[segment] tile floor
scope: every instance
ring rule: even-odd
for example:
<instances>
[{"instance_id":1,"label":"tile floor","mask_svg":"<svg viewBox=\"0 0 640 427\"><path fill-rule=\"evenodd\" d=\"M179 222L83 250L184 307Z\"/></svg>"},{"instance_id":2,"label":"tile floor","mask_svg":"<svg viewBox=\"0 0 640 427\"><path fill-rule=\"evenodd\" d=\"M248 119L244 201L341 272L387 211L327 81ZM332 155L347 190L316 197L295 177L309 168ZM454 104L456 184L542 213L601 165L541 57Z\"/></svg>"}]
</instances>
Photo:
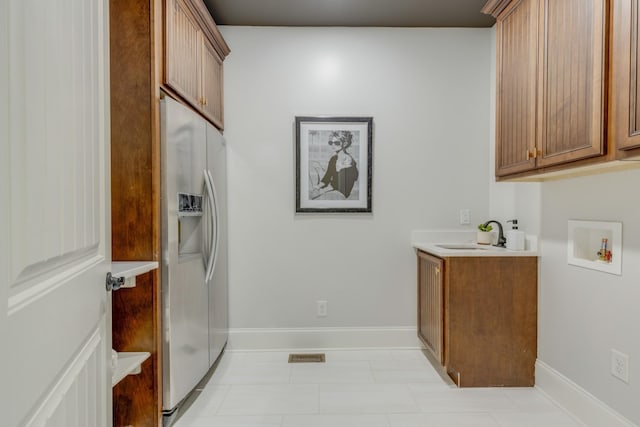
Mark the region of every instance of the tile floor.
<instances>
[{"instance_id":1,"label":"tile floor","mask_svg":"<svg viewBox=\"0 0 640 427\"><path fill-rule=\"evenodd\" d=\"M579 427L584 425L571 417L540 392L532 388L457 389L436 371L422 352L417 350L338 350L326 352L326 363L310 363L288 364L288 352L226 352L206 385L195 397L174 426L180 427L473 427Z\"/></svg>"}]
</instances>

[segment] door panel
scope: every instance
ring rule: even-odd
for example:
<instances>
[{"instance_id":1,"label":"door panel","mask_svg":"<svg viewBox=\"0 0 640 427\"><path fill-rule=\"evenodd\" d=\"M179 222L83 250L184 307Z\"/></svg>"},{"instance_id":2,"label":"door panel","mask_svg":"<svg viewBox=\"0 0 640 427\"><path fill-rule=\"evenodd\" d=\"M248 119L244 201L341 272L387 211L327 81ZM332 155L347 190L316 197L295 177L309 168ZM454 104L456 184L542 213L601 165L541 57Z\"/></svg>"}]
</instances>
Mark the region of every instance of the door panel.
<instances>
[{"instance_id":1,"label":"door panel","mask_svg":"<svg viewBox=\"0 0 640 427\"><path fill-rule=\"evenodd\" d=\"M2 340L8 351L7 383L12 384L7 425L110 426L111 388L107 356L111 346L109 335L109 300L104 286L105 276L110 264L110 225L108 193L108 116L107 1L87 2L80 0L42 2L9 0L8 16L9 49L3 50L3 63L9 63L9 88L7 121L8 161L3 166L3 206L2 235L8 237L2 246L3 272L6 330Z\"/></svg>"},{"instance_id":2,"label":"door panel","mask_svg":"<svg viewBox=\"0 0 640 427\"><path fill-rule=\"evenodd\" d=\"M541 74L540 117L542 121L539 146L542 152L538 160L538 166L552 165L595 156L602 154L604 149L603 118L605 79L604 69L606 4L604 0L565 0L560 2L544 0L543 17L544 32L542 65Z\"/></svg>"},{"instance_id":3,"label":"door panel","mask_svg":"<svg viewBox=\"0 0 640 427\"><path fill-rule=\"evenodd\" d=\"M537 64L538 22L537 2L533 0L520 0L512 3L500 16L497 23L498 57L498 76L497 81L498 87L496 103L497 114L496 133L496 175L500 176L535 169Z\"/></svg>"},{"instance_id":4,"label":"door panel","mask_svg":"<svg viewBox=\"0 0 640 427\"><path fill-rule=\"evenodd\" d=\"M200 90L200 41L201 33L197 22L184 0L172 0L167 2L166 62L166 83L174 89L190 103L196 106L202 106L199 98Z\"/></svg>"},{"instance_id":5,"label":"door panel","mask_svg":"<svg viewBox=\"0 0 640 427\"><path fill-rule=\"evenodd\" d=\"M612 59L610 63L611 69L611 82L612 86L610 108L611 121L610 132L609 136L619 150L618 157L625 158L629 153L624 151L640 147L640 57L639 53L640 41L640 31L638 31L638 25L640 21L640 0L620 0L613 3Z\"/></svg>"},{"instance_id":6,"label":"door panel","mask_svg":"<svg viewBox=\"0 0 640 427\"><path fill-rule=\"evenodd\" d=\"M222 80L223 76L223 66L222 61L216 52L212 44L203 36L203 44L202 87L202 91L204 100L202 108L203 112L214 124L220 128L223 126L223 97L222 92L223 84Z\"/></svg>"},{"instance_id":7,"label":"door panel","mask_svg":"<svg viewBox=\"0 0 640 427\"><path fill-rule=\"evenodd\" d=\"M427 349L440 363L444 364L444 261L440 259L419 251L418 254L418 335L425 345Z\"/></svg>"}]
</instances>

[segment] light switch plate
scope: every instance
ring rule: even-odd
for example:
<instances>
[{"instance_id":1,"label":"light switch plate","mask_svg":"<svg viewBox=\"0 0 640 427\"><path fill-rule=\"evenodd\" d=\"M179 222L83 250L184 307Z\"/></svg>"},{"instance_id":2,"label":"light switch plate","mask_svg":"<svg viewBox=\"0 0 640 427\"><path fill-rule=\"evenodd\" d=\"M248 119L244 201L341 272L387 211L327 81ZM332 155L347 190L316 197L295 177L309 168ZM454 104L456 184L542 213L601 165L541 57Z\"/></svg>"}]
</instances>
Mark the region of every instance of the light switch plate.
<instances>
[{"instance_id":1,"label":"light switch plate","mask_svg":"<svg viewBox=\"0 0 640 427\"><path fill-rule=\"evenodd\" d=\"M462 225L466 225L470 224L470 210L468 209L460 209L459 214L459 223Z\"/></svg>"}]
</instances>

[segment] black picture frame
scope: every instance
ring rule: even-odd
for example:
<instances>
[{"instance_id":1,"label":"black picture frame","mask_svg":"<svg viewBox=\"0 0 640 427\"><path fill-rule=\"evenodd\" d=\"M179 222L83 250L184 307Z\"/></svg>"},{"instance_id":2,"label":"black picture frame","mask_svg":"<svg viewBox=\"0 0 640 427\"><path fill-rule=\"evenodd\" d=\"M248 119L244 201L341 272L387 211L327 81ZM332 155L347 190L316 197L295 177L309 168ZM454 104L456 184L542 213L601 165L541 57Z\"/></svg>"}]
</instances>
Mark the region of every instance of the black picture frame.
<instances>
[{"instance_id":1,"label":"black picture frame","mask_svg":"<svg viewBox=\"0 0 640 427\"><path fill-rule=\"evenodd\" d=\"M296 213L372 213L372 177L373 117L295 116L296 172Z\"/></svg>"}]
</instances>

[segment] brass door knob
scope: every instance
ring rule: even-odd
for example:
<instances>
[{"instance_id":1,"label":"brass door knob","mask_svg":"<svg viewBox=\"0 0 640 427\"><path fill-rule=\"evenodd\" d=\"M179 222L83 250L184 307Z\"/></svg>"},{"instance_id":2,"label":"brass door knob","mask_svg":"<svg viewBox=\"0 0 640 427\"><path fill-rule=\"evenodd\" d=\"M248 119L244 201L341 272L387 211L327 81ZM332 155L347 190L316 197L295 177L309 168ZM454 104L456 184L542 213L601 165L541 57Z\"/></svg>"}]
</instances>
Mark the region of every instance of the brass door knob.
<instances>
[{"instance_id":1,"label":"brass door knob","mask_svg":"<svg viewBox=\"0 0 640 427\"><path fill-rule=\"evenodd\" d=\"M528 160L537 158L540 154L541 156L541 150L533 149L534 150L526 149L526 159Z\"/></svg>"}]
</instances>

